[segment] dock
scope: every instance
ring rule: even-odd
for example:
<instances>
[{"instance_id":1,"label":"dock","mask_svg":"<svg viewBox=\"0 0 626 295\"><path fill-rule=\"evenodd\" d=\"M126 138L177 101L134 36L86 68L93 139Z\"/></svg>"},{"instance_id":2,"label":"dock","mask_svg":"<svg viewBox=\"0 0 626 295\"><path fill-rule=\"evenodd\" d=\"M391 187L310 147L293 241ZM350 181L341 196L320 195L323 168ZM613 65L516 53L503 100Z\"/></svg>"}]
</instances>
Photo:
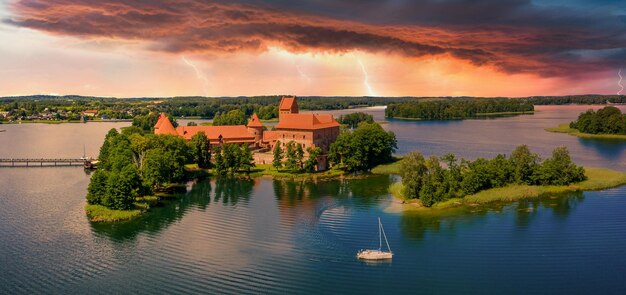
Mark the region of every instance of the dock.
<instances>
[{"instance_id":1,"label":"dock","mask_svg":"<svg viewBox=\"0 0 626 295\"><path fill-rule=\"evenodd\" d=\"M56 166L81 166L87 168L93 168L95 163L97 163L97 160L90 159L72 158L0 158L0 167L33 167Z\"/></svg>"}]
</instances>

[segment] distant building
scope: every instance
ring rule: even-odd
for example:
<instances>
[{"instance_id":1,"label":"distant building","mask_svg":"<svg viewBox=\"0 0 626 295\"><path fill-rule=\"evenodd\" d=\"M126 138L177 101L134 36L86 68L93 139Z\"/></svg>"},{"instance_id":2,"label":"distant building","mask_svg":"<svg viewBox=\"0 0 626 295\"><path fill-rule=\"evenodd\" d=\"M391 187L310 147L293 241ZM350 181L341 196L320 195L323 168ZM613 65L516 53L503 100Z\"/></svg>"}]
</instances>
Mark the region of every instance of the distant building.
<instances>
[{"instance_id":1,"label":"distant building","mask_svg":"<svg viewBox=\"0 0 626 295\"><path fill-rule=\"evenodd\" d=\"M225 126L180 126L175 128L165 114L161 114L155 126L154 134L165 134L183 137L188 140L200 131L204 132L209 139L211 145L226 143L248 144L256 148L268 148L271 152L279 141L284 148L288 142L293 141L302 146L306 153L306 149L310 147L318 147L322 150L322 154L318 159L318 170L324 170L328 167L326 155L331 144L336 140L340 130L340 125L332 115L325 115L309 113L300 114L295 97L283 97L279 105L279 121L274 130L267 130L256 114L252 115L247 125Z\"/></svg>"},{"instance_id":2,"label":"distant building","mask_svg":"<svg viewBox=\"0 0 626 295\"><path fill-rule=\"evenodd\" d=\"M99 110L86 110L82 112L83 116L91 117L95 117L97 115L98 111Z\"/></svg>"}]
</instances>

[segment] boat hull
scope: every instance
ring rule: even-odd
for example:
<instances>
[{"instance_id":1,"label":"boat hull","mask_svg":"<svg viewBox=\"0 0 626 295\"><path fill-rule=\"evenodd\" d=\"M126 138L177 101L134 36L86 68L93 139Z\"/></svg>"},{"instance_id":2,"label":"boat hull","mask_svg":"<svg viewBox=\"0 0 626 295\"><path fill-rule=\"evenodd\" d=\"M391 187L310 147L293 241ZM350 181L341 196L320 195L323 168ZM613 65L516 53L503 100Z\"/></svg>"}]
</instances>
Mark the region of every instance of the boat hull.
<instances>
[{"instance_id":1,"label":"boat hull","mask_svg":"<svg viewBox=\"0 0 626 295\"><path fill-rule=\"evenodd\" d=\"M377 250L363 250L358 253L357 256L359 259L368 260L385 260L392 259L394 253L390 252L383 251Z\"/></svg>"}]
</instances>

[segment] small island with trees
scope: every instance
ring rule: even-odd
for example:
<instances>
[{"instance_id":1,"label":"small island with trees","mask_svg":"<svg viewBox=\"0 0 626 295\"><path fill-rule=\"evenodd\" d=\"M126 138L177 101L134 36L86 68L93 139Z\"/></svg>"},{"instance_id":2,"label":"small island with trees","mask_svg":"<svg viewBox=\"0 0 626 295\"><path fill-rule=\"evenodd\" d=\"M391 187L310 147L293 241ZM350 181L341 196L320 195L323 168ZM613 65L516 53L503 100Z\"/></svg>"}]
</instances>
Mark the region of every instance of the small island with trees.
<instances>
[{"instance_id":1,"label":"small island with trees","mask_svg":"<svg viewBox=\"0 0 626 295\"><path fill-rule=\"evenodd\" d=\"M626 184L626 173L600 168L584 168L573 163L566 147L558 147L553 150L551 157L542 161L538 155L531 152L526 145L516 147L509 157L501 154L492 159L479 158L473 161L458 158L452 154L447 154L441 157L433 156L426 158L418 151L410 152L398 162L378 170L401 175L402 181L390 185L390 191L395 197L420 208L429 207L441 209L463 205L479 204L500 201L508 202L526 198L535 198L544 195L580 191L605 189Z\"/></svg>"},{"instance_id":2,"label":"small island with trees","mask_svg":"<svg viewBox=\"0 0 626 295\"><path fill-rule=\"evenodd\" d=\"M572 122L559 125L558 127L545 129L546 131L560 133L564 133L583 138L610 139L622 139L626 140L626 114L623 114L620 109L613 106L607 106L597 111L589 110L580 114L576 120Z\"/></svg>"}]
</instances>

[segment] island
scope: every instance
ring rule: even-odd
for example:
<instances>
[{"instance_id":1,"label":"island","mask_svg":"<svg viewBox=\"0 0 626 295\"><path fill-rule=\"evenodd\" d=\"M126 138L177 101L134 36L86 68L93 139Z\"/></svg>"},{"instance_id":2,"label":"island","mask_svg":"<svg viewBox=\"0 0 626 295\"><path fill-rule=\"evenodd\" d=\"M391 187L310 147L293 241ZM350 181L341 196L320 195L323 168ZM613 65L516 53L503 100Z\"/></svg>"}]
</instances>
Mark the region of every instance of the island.
<instances>
[{"instance_id":1,"label":"island","mask_svg":"<svg viewBox=\"0 0 626 295\"><path fill-rule=\"evenodd\" d=\"M401 176L402 180L391 185L389 189L391 194L411 208L432 209L443 209L465 205L469 206L493 202L509 202L552 194L581 191L606 189L626 184L626 173L602 168L586 168L573 164L566 147L558 147L554 149L551 157L542 161L537 154L531 153L527 146L523 145L516 148L509 157L501 154L492 159L479 158L473 161L461 159L460 162L454 154L447 154L442 157L431 156L427 159L418 151L411 152L395 163L378 167L372 171L378 173L397 174Z\"/></svg>"},{"instance_id":2,"label":"island","mask_svg":"<svg viewBox=\"0 0 626 295\"><path fill-rule=\"evenodd\" d=\"M546 131L560 133L565 133L582 138L597 139L611 139L626 140L626 114L623 114L620 109L613 106L607 106L597 111L589 110L580 114L575 121L568 123L561 124L557 127L545 129Z\"/></svg>"},{"instance_id":3,"label":"island","mask_svg":"<svg viewBox=\"0 0 626 295\"><path fill-rule=\"evenodd\" d=\"M532 103L523 99L493 98L489 99L475 99L468 99L442 100L441 99L416 101L391 104L388 105L385 111L385 116L389 118L412 120L459 120L473 118L478 118L488 116L507 115L530 114L534 113L534 107Z\"/></svg>"},{"instance_id":4,"label":"island","mask_svg":"<svg viewBox=\"0 0 626 295\"><path fill-rule=\"evenodd\" d=\"M268 175L274 177L337 177L370 170L377 165L389 162L398 145L394 133L385 131L378 123L371 122L368 116L356 115L350 122L359 124L355 130L343 127L330 115L299 113L296 97L282 97L279 107L279 120L272 130L266 129L255 112L245 125L233 125L241 123L241 112L234 110L220 116L218 123L210 126L178 126L177 122L165 113L160 114L151 131L145 131L153 115L134 119L132 127L122 129L121 133L114 129L109 131L100 150L98 170L93 174L88 188L86 212L91 221L119 221L131 219L148 211L150 207L169 197L188 180L210 176L221 177L248 177Z\"/></svg>"}]
</instances>

